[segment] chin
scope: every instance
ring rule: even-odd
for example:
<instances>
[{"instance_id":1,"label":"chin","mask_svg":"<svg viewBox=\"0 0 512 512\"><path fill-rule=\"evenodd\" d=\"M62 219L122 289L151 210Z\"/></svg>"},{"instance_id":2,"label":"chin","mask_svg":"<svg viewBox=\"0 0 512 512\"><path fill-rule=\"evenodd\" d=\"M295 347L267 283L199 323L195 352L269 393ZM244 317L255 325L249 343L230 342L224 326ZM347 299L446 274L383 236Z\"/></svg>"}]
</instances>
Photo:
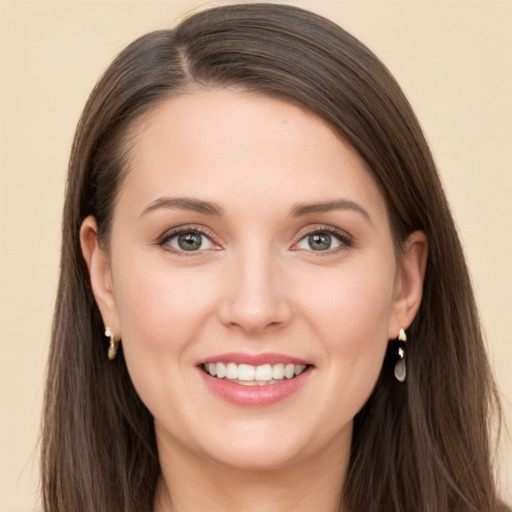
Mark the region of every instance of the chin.
<instances>
[{"instance_id":1,"label":"chin","mask_svg":"<svg viewBox=\"0 0 512 512\"><path fill-rule=\"evenodd\" d=\"M322 442L329 443L328 439L322 439L322 435L311 436L305 435L305 428L299 429L280 429L275 426L264 429L255 429L251 432L240 433L236 434L226 432L222 437L222 442L202 447L209 457L218 463L238 470L252 472L278 470L293 466L305 460L322 452Z\"/></svg>"},{"instance_id":2,"label":"chin","mask_svg":"<svg viewBox=\"0 0 512 512\"><path fill-rule=\"evenodd\" d=\"M297 463L300 458L298 453L280 450L276 450L272 449L248 451L241 453L227 453L215 454L214 459L217 463L240 471L249 472L257 472L279 470L286 468Z\"/></svg>"}]
</instances>

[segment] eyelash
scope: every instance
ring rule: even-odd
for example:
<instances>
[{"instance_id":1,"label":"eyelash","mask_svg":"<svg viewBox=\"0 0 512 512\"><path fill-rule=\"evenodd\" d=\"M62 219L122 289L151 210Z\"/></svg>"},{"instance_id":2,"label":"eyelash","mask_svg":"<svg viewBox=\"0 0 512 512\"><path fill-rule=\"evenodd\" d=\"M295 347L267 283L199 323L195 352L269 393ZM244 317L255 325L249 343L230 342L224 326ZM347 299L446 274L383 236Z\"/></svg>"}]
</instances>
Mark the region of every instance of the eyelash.
<instances>
[{"instance_id":1,"label":"eyelash","mask_svg":"<svg viewBox=\"0 0 512 512\"><path fill-rule=\"evenodd\" d=\"M199 226L192 225L194 226L183 226L176 228L174 228L166 232L158 239L157 244L165 250L173 253L180 257L193 257L201 254L205 251L192 251L178 250L169 246L165 247L172 239L182 234L191 233L198 233L210 240L213 245L220 246L214 241L210 232Z\"/></svg>"},{"instance_id":2,"label":"eyelash","mask_svg":"<svg viewBox=\"0 0 512 512\"><path fill-rule=\"evenodd\" d=\"M312 248L309 252L313 253L315 257L320 257L332 255L340 251L349 249L354 246L354 239L347 233L341 230L331 226L319 226L300 234L299 240L292 245L296 246L307 237L317 234L327 234L333 237L340 242L341 245L332 249L328 249L324 251L314 251ZM299 248L294 250L300 250Z\"/></svg>"},{"instance_id":3,"label":"eyelash","mask_svg":"<svg viewBox=\"0 0 512 512\"><path fill-rule=\"evenodd\" d=\"M199 226L182 226L170 230L164 233L157 241L157 245L168 251L173 253L181 257L193 257L201 254L206 250L191 251L179 250L169 247L165 247L172 239L182 234L189 233L198 233L207 238L210 242L218 247L220 245L215 242L211 233ZM352 237L345 232L331 226L320 226L302 233L298 239L293 245L294 247L307 237L317 234L327 234L333 237L339 241L341 245L332 249L328 249L324 251L315 251L311 248L310 252L317 256L328 256L341 250L345 250L353 247L354 241ZM298 249L292 249L297 251Z\"/></svg>"}]
</instances>

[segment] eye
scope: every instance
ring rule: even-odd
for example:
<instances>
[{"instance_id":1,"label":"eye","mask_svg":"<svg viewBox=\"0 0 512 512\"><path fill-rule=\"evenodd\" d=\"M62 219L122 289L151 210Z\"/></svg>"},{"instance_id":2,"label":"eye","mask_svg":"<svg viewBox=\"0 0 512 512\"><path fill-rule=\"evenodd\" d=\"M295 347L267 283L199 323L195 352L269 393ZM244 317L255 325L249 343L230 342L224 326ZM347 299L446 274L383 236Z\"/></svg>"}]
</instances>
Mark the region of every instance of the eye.
<instances>
[{"instance_id":1,"label":"eye","mask_svg":"<svg viewBox=\"0 0 512 512\"><path fill-rule=\"evenodd\" d=\"M334 250L343 246L350 247L351 243L350 238L346 235L333 230L317 230L307 234L307 235L301 238L295 247L298 249L319 252L325 252Z\"/></svg>"},{"instance_id":2,"label":"eye","mask_svg":"<svg viewBox=\"0 0 512 512\"><path fill-rule=\"evenodd\" d=\"M208 236L195 229L188 229L176 232L172 232L168 234L161 244L168 246L177 251L195 252L210 249L216 247Z\"/></svg>"}]
</instances>

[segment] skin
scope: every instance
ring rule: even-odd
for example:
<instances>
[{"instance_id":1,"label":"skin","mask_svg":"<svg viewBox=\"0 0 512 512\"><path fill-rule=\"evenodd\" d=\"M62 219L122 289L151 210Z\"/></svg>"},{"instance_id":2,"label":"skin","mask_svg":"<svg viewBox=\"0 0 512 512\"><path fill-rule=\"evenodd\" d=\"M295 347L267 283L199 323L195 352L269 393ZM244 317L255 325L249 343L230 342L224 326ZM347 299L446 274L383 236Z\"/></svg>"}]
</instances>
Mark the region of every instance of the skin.
<instances>
[{"instance_id":1,"label":"skin","mask_svg":"<svg viewBox=\"0 0 512 512\"><path fill-rule=\"evenodd\" d=\"M172 494L174 511L208 510L213 511L340 510L340 495L349 456L353 418L368 398L379 375L387 343L411 323L419 307L428 247L423 233L415 232L405 241L402 255L395 255L385 201L359 156L319 118L289 103L236 90L202 90L172 98L136 124L130 152L130 168L115 205L111 241L107 253L98 246L95 219L89 216L82 225L81 242L95 297L104 320L122 344L130 375L140 396L154 416L162 473L154 510L171 510L167 494ZM315 365L304 385L296 393L272 405L245 408L225 401L205 387L197 361L226 352L278 353L301 358ZM199 251L181 251L176 237L162 243L163 235L178 226L201 229L206 235ZM154 203L163 197L186 197L215 203L223 215L213 215ZM328 250L312 250L308 234L335 229L344 237L339 241L334 235ZM297 216L289 214L297 206L335 201L350 201L340 208Z\"/></svg>"}]
</instances>

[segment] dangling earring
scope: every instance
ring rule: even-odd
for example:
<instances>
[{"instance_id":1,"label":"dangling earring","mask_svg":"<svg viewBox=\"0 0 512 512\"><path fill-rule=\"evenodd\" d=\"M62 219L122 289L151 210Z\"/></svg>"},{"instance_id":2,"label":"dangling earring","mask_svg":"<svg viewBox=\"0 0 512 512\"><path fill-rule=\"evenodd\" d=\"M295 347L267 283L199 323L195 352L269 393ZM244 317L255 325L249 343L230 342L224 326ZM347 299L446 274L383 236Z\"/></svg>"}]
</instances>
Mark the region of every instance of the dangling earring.
<instances>
[{"instance_id":1,"label":"dangling earring","mask_svg":"<svg viewBox=\"0 0 512 512\"><path fill-rule=\"evenodd\" d=\"M398 337L398 360L395 365L394 372L395 378L400 382L404 382L406 379L405 349L405 343L407 339L404 329L400 329Z\"/></svg>"},{"instance_id":2,"label":"dangling earring","mask_svg":"<svg viewBox=\"0 0 512 512\"><path fill-rule=\"evenodd\" d=\"M110 340L110 344L108 350L108 359L111 360L115 359L117 354L118 344L115 340L114 334L112 332L110 328L111 327L106 326L105 329L105 336L109 338Z\"/></svg>"}]
</instances>

